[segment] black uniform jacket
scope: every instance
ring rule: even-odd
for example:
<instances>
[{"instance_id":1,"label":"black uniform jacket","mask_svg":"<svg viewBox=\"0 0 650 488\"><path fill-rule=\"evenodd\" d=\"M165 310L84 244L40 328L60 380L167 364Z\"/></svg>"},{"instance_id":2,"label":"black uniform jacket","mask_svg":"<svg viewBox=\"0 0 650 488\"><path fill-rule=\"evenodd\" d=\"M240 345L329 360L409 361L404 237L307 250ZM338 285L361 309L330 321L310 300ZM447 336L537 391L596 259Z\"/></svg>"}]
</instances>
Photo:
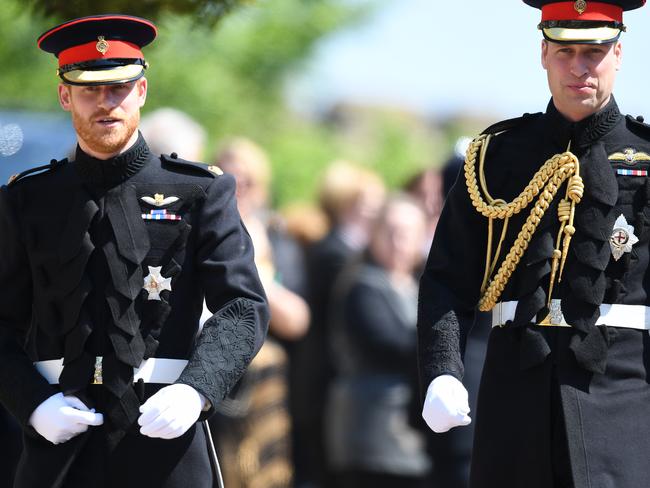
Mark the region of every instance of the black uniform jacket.
<instances>
[{"instance_id":1,"label":"black uniform jacket","mask_svg":"<svg viewBox=\"0 0 650 488\"><path fill-rule=\"evenodd\" d=\"M568 455L575 486L629 488L647 485L650 475L650 422L646 413L650 400L646 366L650 357L646 350L648 331L595 325L601 304L649 305L650 187L647 176L632 176L616 170L649 170L650 128L639 120L621 115L613 98L601 111L579 122L571 124L550 103L546 112L499 123L485 131L494 134L485 158L485 175L490 195L510 202L522 191L546 160L570 148L580 161L580 174L584 182L584 196L575 209L575 230L561 283L556 283L552 297L561 299L562 312L572 329L536 326L545 317L553 251L559 227L557 205L564 194L564 184L545 214L500 300L519 301L514 320L492 330L479 396L472 473L472 487L553 487L552 476ZM423 390L440 373L463 377L463 347L478 300L484 272L488 221L472 207L463 173L446 202L421 282L418 325L420 375ZM618 261L613 259L609 243L616 218L623 214L640 241ZM501 257L509 251L533 205L510 221ZM501 228L497 225L492 250L496 247ZM564 437L563 416L566 421L567 455Z\"/></svg>"},{"instance_id":2,"label":"black uniform jacket","mask_svg":"<svg viewBox=\"0 0 650 488\"><path fill-rule=\"evenodd\" d=\"M269 317L264 294L253 261L253 246L236 209L234 179L206 166L180 160L175 156L153 156L142 137L125 153L105 161L94 159L78 149L74 162L53 162L51 169L17 180L0 190L0 399L25 428L25 447L16 486L37 487L73 486L73 478L81 486L97 486L124 473L124 467L111 465L130 444L140 473L152 467L168 474L191 449L196 428L183 437L187 440L163 441L146 438L137 432L138 407L163 385L133 383L133 368L149 357L190 360L177 382L191 385L215 405L225 397L263 343ZM58 389L76 395L105 416L105 425L54 447L27 424L32 411ZM59 385L50 386L31 363L64 357L64 366ZM143 288L145 278L158 267L163 278L171 278L171 290L160 291L159 301ZM103 356L103 386L91 386L96 356ZM213 314L199 333L199 320L204 299ZM177 486L153 476L140 486ZM86 472L95 473L91 480L82 481ZM204 461L208 451L202 446Z\"/></svg>"}]
</instances>

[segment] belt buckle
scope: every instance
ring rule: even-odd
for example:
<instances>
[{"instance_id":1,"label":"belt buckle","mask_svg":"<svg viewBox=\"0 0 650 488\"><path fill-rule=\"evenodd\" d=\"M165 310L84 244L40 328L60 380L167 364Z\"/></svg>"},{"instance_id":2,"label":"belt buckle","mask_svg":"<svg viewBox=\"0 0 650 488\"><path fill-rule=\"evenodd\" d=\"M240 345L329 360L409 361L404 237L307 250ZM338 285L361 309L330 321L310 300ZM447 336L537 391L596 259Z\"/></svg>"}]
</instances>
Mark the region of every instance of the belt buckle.
<instances>
[{"instance_id":1,"label":"belt buckle","mask_svg":"<svg viewBox=\"0 0 650 488\"><path fill-rule=\"evenodd\" d=\"M99 385L103 384L103 378L102 373L103 375L102 362L102 357L96 357L95 361L93 377L93 380L91 384L95 385Z\"/></svg>"},{"instance_id":2,"label":"belt buckle","mask_svg":"<svg viewBox=\"0 0 650 488\"><path fill-rule=\"evenodd\" d=\"M571 327L566 322L563 315L561 308L561 301L558 299L553 299L550 304L549 311L548 315L541 321L537 324L538 326L555 327Z\"/></svg>"}]
</instances>

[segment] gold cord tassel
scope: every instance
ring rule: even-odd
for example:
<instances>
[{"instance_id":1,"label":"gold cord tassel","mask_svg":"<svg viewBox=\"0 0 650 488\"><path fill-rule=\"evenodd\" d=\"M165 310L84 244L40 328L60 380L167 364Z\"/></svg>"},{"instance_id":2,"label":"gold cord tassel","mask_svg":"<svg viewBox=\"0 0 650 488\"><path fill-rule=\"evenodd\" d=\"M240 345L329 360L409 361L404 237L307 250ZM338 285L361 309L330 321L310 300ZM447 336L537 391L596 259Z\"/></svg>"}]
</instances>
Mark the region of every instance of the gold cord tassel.
<instances>
[{"instance_id":1,"label":"gold cord tassel","mask_svg":"<svg viewBox=\"0 0 650 488\"><path fill-rule=\"evenodd\" d=\"M490 219L488 235L486 266L479 304L480 311L489 311L494 307L528 246L541 219L564 181L569 180L565 197L560 204L558 212L561 226L553 256L550 287L548 295L550 299L556 274L561 278L571 239L576 230L573 224L575 206L583 196L584 186L579 174L579 162L576 156L569 151L554 156L546 161L523 191L510 203L492 198L487 189L484 172L484 159L491 135L480 135L469 146L466 155L464 170L469 195L473 205L479 213ZM508 219L528 207L535 197L538 197L514 243L490 282L490 277L493 273L505 236ZM491 256L493 225L493 219L504 220L504 227L495 255ZM479 171L480 191L476 173L476 164L477 154L479 158ZM558 249L563 235L562 250ZM481 195L481 190L486 197L487 203Z\"/></svg>"}]
</instances>

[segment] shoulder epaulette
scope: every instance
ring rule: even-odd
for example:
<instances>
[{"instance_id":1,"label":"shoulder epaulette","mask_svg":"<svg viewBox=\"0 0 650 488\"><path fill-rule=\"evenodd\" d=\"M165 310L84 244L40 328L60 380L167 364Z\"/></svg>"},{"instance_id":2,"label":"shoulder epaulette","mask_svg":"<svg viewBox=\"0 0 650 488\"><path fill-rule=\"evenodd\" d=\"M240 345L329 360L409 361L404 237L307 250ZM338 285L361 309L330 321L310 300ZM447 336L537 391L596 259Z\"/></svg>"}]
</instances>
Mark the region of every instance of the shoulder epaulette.
<instances>
[{"instance_id":1,"label":"shoulder epaulette","mask_svg":"<svg viewBox=\"0 0 650 488\"><path fill-rule=\"evenodd\" d=\"M626 119L627 123L631 126L639 129L643 131L648 134L650 134L650 125L644 122L644 117L639 115L635 117L631 115L626 115Z\"/></svg>"},{"instance_id":2,"label":"shoulder epaulette","mask_svg":"<svg viewBox=\"0 0 650 488\"><path fill-rule=\"evenodd\" d=\"M519 117L509 119L498 122L490 126L483 131L482 134L495 134L509 130L516 127L520 125L524 122L531 120L536 117L542 115L542 111L534 114L526 113Z\"/></svg>"},{"instance_id":3,"label":"shoulder epaulette","mask_svg":"<svg viewBox=\"0 0 650 488\"><path fill-rule=\"evenodd\" d=\"M210 175L213 177L219 176L223 174L223 172L218 166L202 163L185 160L178 157L177 153L174 152L168 155L162 153L160 157L162 162L168 163L186 168L194 168Z\"/></svg>"},{"instance_id":4,"label":"shoulder epaulette","mask_svg":"<svg viewBox=\"0 0 650 488\"><path fill-rule=\"evenodd\" d=\"M44 165L28 169L22 172L12 175L7 182L7 186L12 186L20 180L30 175L38 174L43 172L60 168L68 162L67 158L61 159L63 160L52 159L49 164Z\"/></svg>"}]
</instances>

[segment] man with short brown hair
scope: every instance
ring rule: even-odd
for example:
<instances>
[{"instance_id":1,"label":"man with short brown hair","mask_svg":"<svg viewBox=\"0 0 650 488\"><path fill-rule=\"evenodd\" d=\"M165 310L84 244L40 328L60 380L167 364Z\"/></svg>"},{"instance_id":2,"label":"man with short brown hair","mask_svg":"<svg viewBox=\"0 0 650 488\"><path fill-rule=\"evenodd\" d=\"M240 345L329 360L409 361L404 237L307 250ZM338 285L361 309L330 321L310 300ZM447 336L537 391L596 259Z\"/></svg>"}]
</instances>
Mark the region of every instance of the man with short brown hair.
<instances>
[{"instance_id":1,"label":"man with short brown hair","mask_svg":"<svg viewBox=\"0 0 650 488\"><path fill-rule=\"evenodd\" d=\"M644 487L650 478L650 423L645 412L650 401L649 368L650 284L647 278L650 262L650 186L647 176L650 165L650 127L639 118L622 116L611 93L621 57L622 12L643 6L644 0L563 1L551 0L523 0L542 11L542 60L552 97L545 113L529 114L492 125L469 145L463 176L448 196L421 281L418 328L420 374L426 395L422 416L437 433L470 423L466 389L462 386L464 345L475 310L492 310L492 328L479 394L470 484L471 488Z\"/></svg>"}]
</instances>

